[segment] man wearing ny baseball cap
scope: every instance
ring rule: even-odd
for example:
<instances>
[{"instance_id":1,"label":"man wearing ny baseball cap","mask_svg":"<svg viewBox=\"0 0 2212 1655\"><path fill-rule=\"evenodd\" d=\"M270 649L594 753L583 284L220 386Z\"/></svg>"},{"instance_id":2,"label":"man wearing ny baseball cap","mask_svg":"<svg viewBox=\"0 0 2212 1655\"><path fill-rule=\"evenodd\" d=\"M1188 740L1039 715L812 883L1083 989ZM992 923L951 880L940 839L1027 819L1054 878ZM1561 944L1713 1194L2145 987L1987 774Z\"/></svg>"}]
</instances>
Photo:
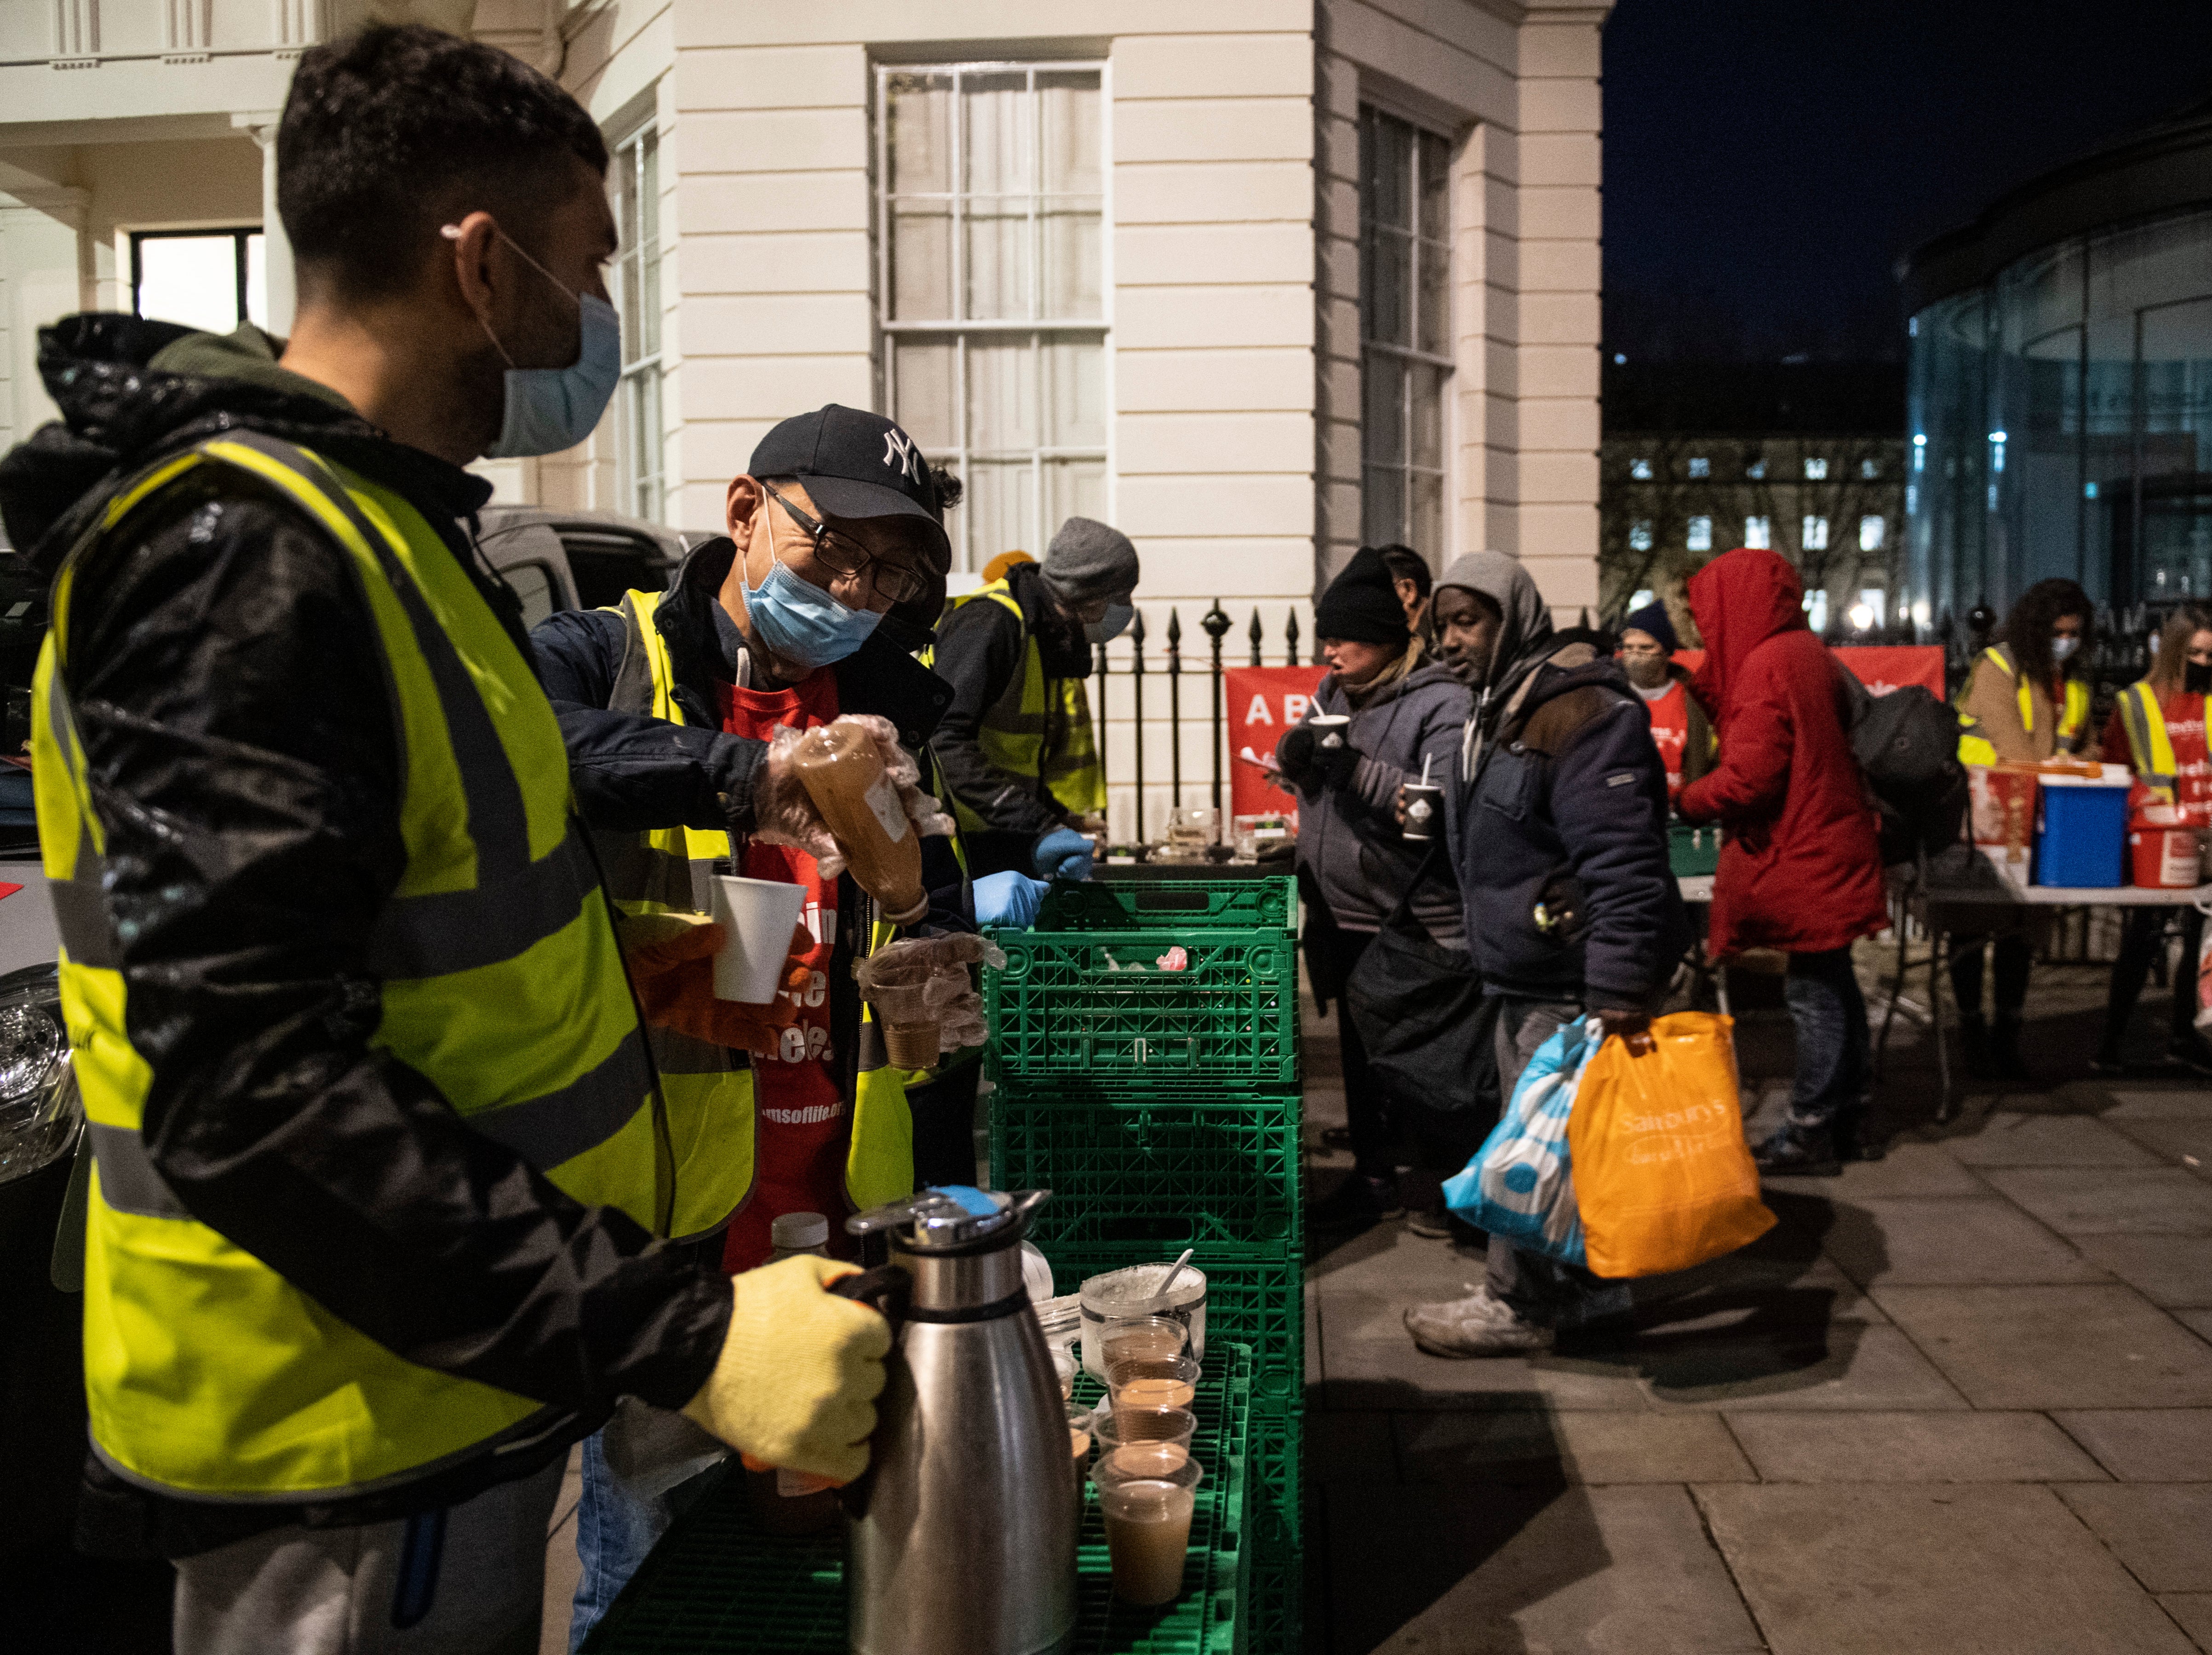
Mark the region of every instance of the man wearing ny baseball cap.
<instances>
[{"instance_id":1,"label":"man wearing ny baseball cap","mask_svg":"<svg viewBox=\"0 0 2212 1655\"><path fill-rule=\"evenodd\" d=\"M827 1218L832 1251L843 1250L846 1214L911 1192L918 1145L935 1138L935 1082L908 1087L866 1026L852 968L890 929L849 876L825 877L817 859L833 847L771 735L860 715L890 763L923 748L951 698L951 689L915 659L942 608L950 551L942 514L960 496L957 480L927 462L907 432L883 416L834 405L781 422L763 437L726 495L726 534L693 550L665 593L629 592L617 608L555 614L532 636L542 677L563 726L579 807L596 834L610 891L634 928L708 910L708 876L732 853L737 874L805 887L805 918L786 964L782 1014L718 1043L678 1036L656 1044L679 1169L675 1199L689 1215L671 1228L736 1273L767 1261L775 1220L799 1213ZM668 1472L641 1463L638 1444L665 1428L622 1416L586 1445L574 1637L581 1640L672 1519ZM945 837L922 838L932 911L920 928L971 929L959 867ZM908 789L917 827L933 812ZM973 1078L951 1090L972 1100Z\"/></svg>"}]
</instances>

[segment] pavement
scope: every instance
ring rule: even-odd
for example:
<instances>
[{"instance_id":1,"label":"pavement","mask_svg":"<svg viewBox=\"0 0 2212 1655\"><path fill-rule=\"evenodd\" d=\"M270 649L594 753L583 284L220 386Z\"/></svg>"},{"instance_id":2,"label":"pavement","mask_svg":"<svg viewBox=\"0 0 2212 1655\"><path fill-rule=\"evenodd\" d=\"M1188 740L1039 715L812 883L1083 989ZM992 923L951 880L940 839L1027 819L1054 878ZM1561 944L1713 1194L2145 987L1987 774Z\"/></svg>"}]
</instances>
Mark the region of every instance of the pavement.
<instances>
[{"instance_id":1,"label":"pavement","mask_svg":"<svg viewBox=\"0 0 2212 1655\"><path fill-rule=\"evenodd\" d=\"M1971 1091L1957 1122L1935 1125L1932 1054L1917 1006L1902 1005L1876 1114L1897 1135L1887 1159L1766 1187L1778 1225L1752 1248L1677 1280L1626 1329L1580 1335L1545 1355L1456 1362L1419 1354L1399 1323L1407 1303L1459 1296L1482 1275L1480 1256L1389 1223L1316 1238L1309 1269L1309 1649L1333 1655L1418 1651L1422 1655L2169 1655L2212 1650L2212 1087L2160 1073L2093 1081L2086 1068L2100 1017L2103 967L2040 967L2027 1050L2040 1085ZM1737 1047L1754 1130L1786 1101L1790 1033L1780 1011L1746 1010ZM1309 1012L1305 1068L1313 1191L1325 1196L1346 1159L1319 1149L1319 1131L1343 1117L1334 1034ZM2148 1003L2136 1028L2147 1053L2159 1043Z\"/></svg>"}]
</instances>

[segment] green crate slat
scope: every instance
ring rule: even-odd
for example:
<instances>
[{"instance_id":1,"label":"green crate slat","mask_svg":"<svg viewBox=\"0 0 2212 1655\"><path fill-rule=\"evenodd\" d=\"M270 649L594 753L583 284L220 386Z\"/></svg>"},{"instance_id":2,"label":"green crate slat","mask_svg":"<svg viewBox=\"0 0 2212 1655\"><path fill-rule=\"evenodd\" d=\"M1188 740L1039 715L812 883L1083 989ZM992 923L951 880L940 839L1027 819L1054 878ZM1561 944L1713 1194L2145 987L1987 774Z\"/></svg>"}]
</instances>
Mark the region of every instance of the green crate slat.
<instances>
[{"instance_id":1,"label":"green crate slat","mask_svg":"<svg viewBox=\"0 0 2212 1655\"><path fill-rule=\"evenodd\" d=\"M1300 1102L1297 1096L1227 1090L1198 1093L1108 1093L1000 1086L990 1100L990 1159L994 1185L1001 1189L1050 1188L1054 1196L1033 1220L1031 1236L1046 1252L1145 1242L1167 1252L1252 1244L1295 1246L1301 1230Z\"/></svg>"},{"instance_id":2,"label":"green crate slat","mask_svg":"<svg viewBox=\"0 0 2212 1655\"><path fill-rule=\"evenodd\" d=\"M1282 930L1182 932L994 933L1008 964L983 974L994 1074L1004 1083L1084 1081L1146 1090L1183 1088L1207 1082L1251 1089L1295 1090L1298 1080L1296 945ZM1184 951L1184 969L1164 971L1158 963L1170 947Z\"/></svg>"},{"instance_id":3,"label":"green crate slat","mask_svg":"<svg viewBox=\"0 0 2212 1655\"><path fill-rule=\"evenodd\" d=\"M842 1532L781 1538L762 1534L750 1522L743 1479L732 1475L671 1530L583 1646L587 1655L842 1655L848 1650ZM1102 1518L1094 1493L1089 1497L1079 1544L1079 1620L1073 1647L1086 1655L1225 1655L1278 1647L1248 1638L1242 1627L1251 1563L1247 1555L1250 1352L1233 1343L1215 1351L1212 1343L1194 1406L1200 1422L1193 1449L1207 1471L1194 1521L1184 1594L1164 1609L1139 1609L1114 1599Z\"/></svg>"},{"instance_id":4,"label":"green crate slat","mask_svg":"<svg viewBox=\"0 0 2212 1655\"><path fill-rule=\"evenodd\" d=\"M1288 876L1210 879L1197 878L1167 880L1118 880L1102 872L1086 882L1055 881L1042 897L1034 928L1046 932L1136 931L1179 931L1226 928L1291 930L1297 914L1295 879Z\"/></svg>"},{"instance_id":5,"label":"green crate slat","mask_svg":"<svg viewBox=\"0 0 2212 1655\"><path fill-rule=\"evenodd\" d=\"M1254 1349L1254 1409L1285 1407L1302 1401L1304 1391L1304 1265L1302 1257L1280 1247L1223 1248L1200 1252L1192 1262L1207 1275L1207 1337L1245 1343ZM1042 1249L1054 1269L1057 1293L1075 1293L1085 1278L1131 1265L1166 1262L1157 1246Z\"/></svg>"},{"instance_id":6,"label":"green crate slat","mask_svg":"<svg viewBox=\"0 0 2212 1655\"><path fill-rule=\"evenodd\" d=\"M1669 832L1670 871L1676 878L1714 875L1717 868L1720 844L1720 830L1717 827L1694 828L1686 824L1672 824Z\"/></svg>"},{"instance_id":7,"label":"green crate slat","mask_svg":"<svg viewBox=\"0 0 2212 1655\"><path fill-rule=\"evenodd\" d=\"M1304 1528L1303 1502L1304 1482L1302 1473L1304 1433L1302 1405L1255 1406L1252 1411L1249 1462L1255 1509L1265 1509L1286 1527L1293 1547L1301 1541Z\"/></svg>"}]
</instances>

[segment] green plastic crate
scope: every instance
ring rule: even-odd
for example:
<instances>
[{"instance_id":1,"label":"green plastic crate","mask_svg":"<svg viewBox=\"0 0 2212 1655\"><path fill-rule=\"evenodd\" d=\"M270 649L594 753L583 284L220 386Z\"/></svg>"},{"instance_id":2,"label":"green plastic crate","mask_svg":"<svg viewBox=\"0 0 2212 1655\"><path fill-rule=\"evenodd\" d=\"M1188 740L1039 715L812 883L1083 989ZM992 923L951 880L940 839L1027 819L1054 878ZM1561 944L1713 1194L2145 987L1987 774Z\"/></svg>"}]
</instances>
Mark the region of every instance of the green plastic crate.
<instances>
[{"instance_id":1,"label":"green plastic crate","mask_svg":"<svg viewBox=\"0 0 2212 1655\"><path fill-rule=\"evenodd\" d=\"M1190 1245L1208 1256L1224 1245L1296 1247L1301 1224L1300 1129L1303 1104L1297 1095L1235 1090L1159 1093L1000 1086L990 1100L990 1159L993 1184L999 1189L1050 1188L1054 1196L1033 1220L1032 1237L1045 1251L1148 1243L1166 1256Z\"/></svg>"},{"instance_id":2,"label":"green plastic crate","mask_svg":"<svg viewBox=\"0 0 2212 1655\"><path fill-rule=\"evenodd\" d=\"M732 1476L675 1524L584 1644L589 1655L847 1655L842 1530L811 1536L780 1537L762 1534L750 1522L743 1478ZM1094 1492L1090 1494L1079 1544L1079 1620L1073 1647L1085 1655L1228 1655L1281 1647L1250 1640L1242 1623L1249 1584L1248 1452L1250 1353L1233 1343L1210 1354L1193 1408L1200 1418L1193 1450L1207 1470L1194 1518L1186 1591L1167 1609L1138 1609L1114 1599L1102 1518Z\"/></svg>"},{"instance_id":3,"label":"green plastic crate","mask_svg":"<svg viewBox=\"0 0 2212 1655\"><path fill-rule=\"evenodd\" d=\"M1296 879L1286 876L1227 879L1119 879L1103 871L1086 881L1055 880L1043 897L1034 928L1048 932L1133 931L1176 932L1221 929L1271 929L1287 933L1295 927L1297 911Z\"/></svg>"},{"instance_id":4,"label":"green plastic crate","mask_svg":"<svg viewBox=\"0 0 2212 1655\"><path fill-rule=\"evenodd\" d=\"M1178 938L1156 932L1053 933L1003 930L994 934L1008 963L983 975L994 1074L1003 1082L1024 1085L1084 1081L1147 1090L1184 1088L1208 1082L1242 1088L1295 1090L1298 1081L1296 946L1285 932L1262 930L1191 931ZM1170 950L1181 950L1181 969L1161 969Z\"/></svg>"},{"instance_id":5,"label":"green plastic crate","mask_svg":"<svg viewBox=\"0 0 2212 1655\"><path fill-rule=\"evenodd\" d=\"M1669 858L1671 873L1677 878L1710 876L1717 872L1720 850L1721 830L1717 826L1695 827L1680 823L1669 826Z\"/></svg>"},{"instance_id":6,"label":"green plastic crate","mask_svg":"<svg viewBox=\"0 0 2212 1655\"><path fill-rule=\"evenodd\" d=\"M1255 1411L1288 1408L1302 1402L1304 1385L1304 1261L1279 1248L1250 1247L1201 1250L1192 1262L1207 1273L1207 1341L1231 1341L1251 1346L1254 1363L1253 1395ZM1166 1262L1175 1256L1156 1246L1042 1249L1054 1269L1057 1293L1076 1293L1085 1278L1131 1265Z\"/></svg>"}]
</instances>

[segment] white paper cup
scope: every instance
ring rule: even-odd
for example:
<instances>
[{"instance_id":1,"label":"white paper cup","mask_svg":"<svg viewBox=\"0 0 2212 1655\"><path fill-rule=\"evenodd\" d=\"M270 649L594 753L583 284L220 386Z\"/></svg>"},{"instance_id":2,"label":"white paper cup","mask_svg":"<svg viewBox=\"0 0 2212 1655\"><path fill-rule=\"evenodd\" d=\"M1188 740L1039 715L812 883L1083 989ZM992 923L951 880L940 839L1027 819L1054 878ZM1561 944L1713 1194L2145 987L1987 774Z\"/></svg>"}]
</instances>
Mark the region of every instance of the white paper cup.
<instances>
[{"instance_id":1,"label":"white paper cup","mask_svg":"<svg viewBox=\"0 0 2212 1655\"><path fill-rule=\"evenodd\" d=\"M781 968L790 952L793 932L804 910L805 887L794 884L720 875L713 878L713 919L724 928L724 943L713 959L713 989L717 999L756 1005L771 1003L779 987Z\"/></svg>"}]
</instances>

